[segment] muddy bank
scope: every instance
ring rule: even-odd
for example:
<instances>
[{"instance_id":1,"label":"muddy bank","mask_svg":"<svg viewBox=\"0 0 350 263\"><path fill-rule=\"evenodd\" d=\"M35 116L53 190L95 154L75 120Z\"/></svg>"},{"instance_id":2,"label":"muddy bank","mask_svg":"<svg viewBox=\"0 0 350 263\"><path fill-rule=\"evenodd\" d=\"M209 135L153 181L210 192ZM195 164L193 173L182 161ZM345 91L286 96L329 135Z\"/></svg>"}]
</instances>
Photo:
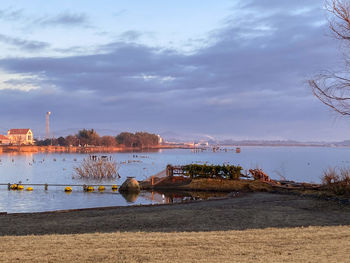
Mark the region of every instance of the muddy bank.
<instances>
[{"instance_id":1,"label":"muddy bank","mask_svg":"<svg viewBox=\"0 0 350 263\"><path fill-rule=\"evenodd\" d=\"M59 234L129 231L163 232L184 231L219 231L253 229L272 227L328 226L341 225L350 225L350 206L344 206L332 201L316 200L300 196L265 193L247 193L240 197L224 199L167 205L122 207L98 209L70 212L5 215L0 215L0 235Z\"/></svg>"}]
</instances>

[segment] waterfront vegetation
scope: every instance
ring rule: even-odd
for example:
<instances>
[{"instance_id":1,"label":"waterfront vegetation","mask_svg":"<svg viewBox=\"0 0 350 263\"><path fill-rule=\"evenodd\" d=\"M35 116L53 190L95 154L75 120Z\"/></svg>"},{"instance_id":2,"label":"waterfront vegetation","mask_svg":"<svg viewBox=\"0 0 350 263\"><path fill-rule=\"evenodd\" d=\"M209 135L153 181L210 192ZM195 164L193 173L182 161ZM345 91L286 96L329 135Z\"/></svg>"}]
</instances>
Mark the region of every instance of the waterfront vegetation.
<instances>
[{"instance_id":1,"label":"waterfront vegetation","mask_svg":"<svg viewBox=\"0 0 350 263\"><path fill-rule=\"evenodd\" d=\"M203 164L205 165L193 164L189 164L191 165L186 165L182 167L184 174L190 176L190 178L214 178L229 179L238 180L242 175L241 171L244 169L240 166L230 165L211 165Z\"/></svg>"},{"instance_id":2,"label":"waterfront vegetation","mask_svg":"<svg viewBox=\"0 0 350 263\"><path fill-rule=\"evenodd\" d=\"M116 136L101 136L93 129L82 129L84 130L79 130L77 134L64 137L55 138L42 140L37 140L37 146L46 146L50 145L59 146L97 146L114 147L118 146L129 147L149 147L158 145L159 137L155 134L144 132L138 132L134 133L124 132L121 133Z\"/></svg>"},{"instance_id":3,"label":"waterfront vegetation","mask_svg":"<svg viewBox=\"0 0 350 263\"><path fill-rule=\"evenodd\" d=\"M84 158L80 166L76 167L74 167L74 170L78 178L99 180L106 179L114 179L116 178L118 174L117 169L117 164L114 160L110 160L106 158L98 158L94 159L90 158Z\"/></svg>"},{"instance_id":4,"label":"waterfront vegetation","mask_svg":"<svg viewBox=\"0 0 350 263\"><path fill-rule=\"evenodd\" d=\"M322 179L323 188L337 195L350 195L350 168L344 168L336 169L338 168L329 167L326 171L325 169Z\"/></svg>"}]
</instances>

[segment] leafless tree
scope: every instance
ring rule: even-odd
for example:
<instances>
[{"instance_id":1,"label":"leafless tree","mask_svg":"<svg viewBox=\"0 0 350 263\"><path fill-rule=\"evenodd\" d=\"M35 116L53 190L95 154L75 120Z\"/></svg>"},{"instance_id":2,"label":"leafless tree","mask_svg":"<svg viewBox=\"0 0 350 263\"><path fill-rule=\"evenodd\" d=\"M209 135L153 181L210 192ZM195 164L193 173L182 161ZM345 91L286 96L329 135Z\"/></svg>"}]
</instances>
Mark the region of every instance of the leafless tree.
<instances>
[{"instance_id":1,"label":"leafless tree","mask_svg":"<svg viewBox=\"0 0 350 263\"><path fill-rule=\"evenodd\" d=\"M349 57L345 54L346 70L343 72L327 72L316 76L313 80L309 80L309 84L312 89L314 95L322 102L343 116L350 115L350 70L349 72L350 61ZM326 8L330 15L329 18L329 27L335 38L341 41L343 49L344 48L346 52L350 46L350 0L330 0L326 2Z\"/></svg>"}]
</instances>

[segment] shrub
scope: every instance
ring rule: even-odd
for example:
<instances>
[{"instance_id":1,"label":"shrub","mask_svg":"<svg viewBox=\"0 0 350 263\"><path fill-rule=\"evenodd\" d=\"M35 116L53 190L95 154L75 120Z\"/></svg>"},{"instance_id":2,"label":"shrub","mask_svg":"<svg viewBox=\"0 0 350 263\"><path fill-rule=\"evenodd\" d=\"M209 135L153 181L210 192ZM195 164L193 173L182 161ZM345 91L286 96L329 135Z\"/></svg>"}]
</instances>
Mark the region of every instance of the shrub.
<instances>
[{"instance_id":1,"label":"shrub","mask_svg":"<svg viewBox=\"0 0 350 263\"><path fill-rule=\"evenodd\" d=\"M107 158L88 159L84 158L82 162L80 166L81 167L74 167L74 170L77 175L81 178L90 179L99 179L97 180L106 179L115 179L118 173L117 170L117 164L115 161L106 159Z\"/></svg>"},{"instance_id":2,"label":"shrub","mask_svg":"<svg viewBox=\"0 0 350 263\"><path fill-rule=\"evenodd\" d=\"M189 178L213 178L232 179L237 180L242 176L241 172L243 168L241 166L227 165L211 165L203 164L205 165L193 164L189 164L191 165L186 165L182 167L183 170L186 176L187 175L191 177Z\"/></svg>"},{"instance_id":3,"label":"shrub","mask_svg":"<svg viewBox=\"0 0 350 263\"><path fill-rule=\"evenodd\" d=\"M349 195L350 193L350 168L343 168L339 169L340 174L339 176L338 172L336 168L329 167L328 169L324 171L322 179L322 183L325 188L330 191L331 191L336 194L341 195Z\"/></svg>"},{"instance_id":4,"label":"shrub","mask_svg":"<svg viewBox=\"0 0 350 263\"><path fill-rule=\"evenodd\" d=\"M322 184L326 185L330 185L330 184L338 182L340 178L339 177L335 168L331 167L329 167L323 172L322 183Z\"/></svg>"}]
</instances>

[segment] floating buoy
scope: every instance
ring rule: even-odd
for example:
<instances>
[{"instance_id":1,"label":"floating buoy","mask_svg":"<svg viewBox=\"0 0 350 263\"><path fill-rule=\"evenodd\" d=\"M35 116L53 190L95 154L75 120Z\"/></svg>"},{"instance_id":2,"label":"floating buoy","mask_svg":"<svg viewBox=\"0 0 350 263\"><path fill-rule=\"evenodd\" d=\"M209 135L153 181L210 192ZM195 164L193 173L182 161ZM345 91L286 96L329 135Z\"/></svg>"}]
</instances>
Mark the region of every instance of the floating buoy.
<instances>
[{"instance_id":1,"label":"floating buoy","mask_svg":"<svg viewBox=\"0 0 350 263\"><path fill-rule=\"evenodd\" d=\"M10 190L17 190L17 184L12 184L10 188L12 189Z\"/></svg>"},{"instance_id":2,"label":"floating buoy","mask_svg":"<svg viewBox=\"0 0 350 263\"><path fill-rule=\"evenodd\" d=\"M104 191L105 189L105 187L103 186L99 186L98 189L100 191Z\"/></svg>"},{"instance_id":3,"label":"floating buoy","mask_svg":"<svg viewBox=\"0 0 350 263\"><path fill-rule=\"evenodd\" d=\"M24 188L24 186L22 185L18 185L17 188L17 190L23 190Z\"/></svg>"},{"instance_id":4,"label":"floating buoy","mask_svg":"<svg viewBox=\"0 0 350 263\"><path fill-rule=\"evenodd\" d=\"M26 191L33 191L33 188L32 187L28 187L27 186Z\"/></svg>"},{"instance_id":5,"label":"floating buoy","mask_svg":"<svg viewBox=\"0 0 350 263\"><path fill-rule=\"evenodd\" d=\"M90 186L88 186L87 189L88 192L93 192L94 191L94 187Z\"/></svg>"},{"instance_id":6,"label":"floating buoy","mask_svg":"<svg viewBox=\"0 0 350 263\"><path fill-rule=\"evenodd\" d=\"M114 184L113 186L112 184L112 190L117 190L118 188L118 186Z\"/></svg>"},{"instance_id":7,"label":"floating buoy","mask_svg":"<svg viewBox=\"0 0 350 263\"><path fill-rule=\"evenodd\" d=\"M68 186L66 187L65 188L65 192L72 192L72 188Z\"/></svg>"}]
</instances>

